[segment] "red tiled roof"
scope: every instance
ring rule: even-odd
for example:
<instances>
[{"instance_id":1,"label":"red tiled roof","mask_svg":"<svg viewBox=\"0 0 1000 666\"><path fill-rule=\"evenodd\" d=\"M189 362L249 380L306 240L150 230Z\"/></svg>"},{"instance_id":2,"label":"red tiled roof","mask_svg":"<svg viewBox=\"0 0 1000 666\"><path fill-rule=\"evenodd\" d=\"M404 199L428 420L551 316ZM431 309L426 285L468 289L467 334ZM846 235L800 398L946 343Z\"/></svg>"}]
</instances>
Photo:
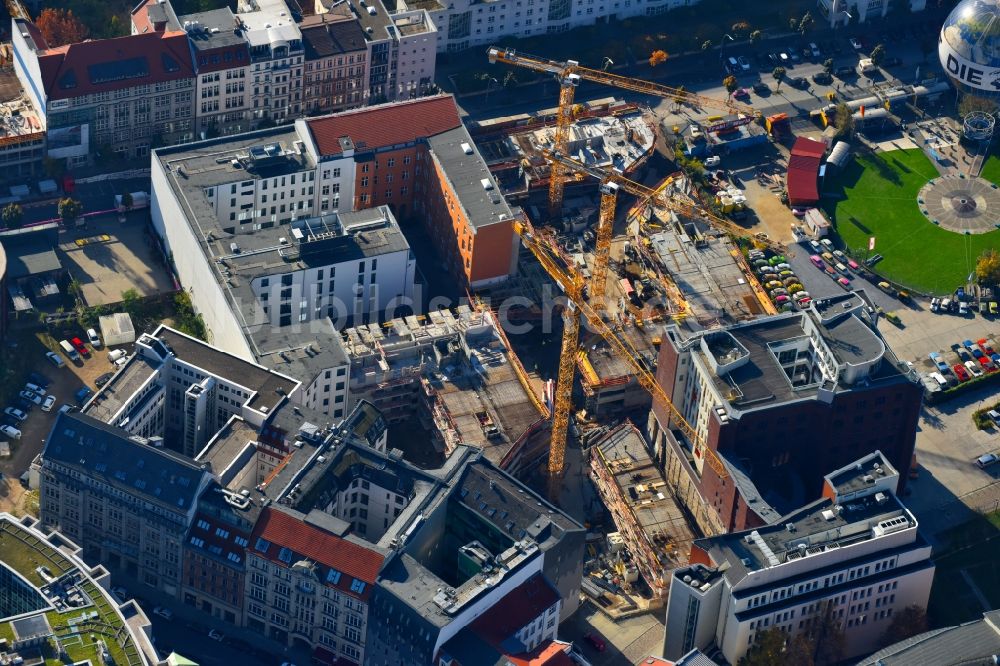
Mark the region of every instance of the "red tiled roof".
<instances>
[{"instance_id":1,"label":"red tiled roof","mask_svg":"<svg viewBox=\"0 0 1000 666\"><path fill-rule=\"evenodd\" d=\"M420 138L430 137L458 127L461 123L456 105L451 95L439 95L414 100L363 108L307 121L321 155L336 155L342 153L339 138L349 137L358 151L369 150L408 142Z\"/></svg>"},{"instance_id":2,"label":"red tiled roof","mask_svg":"<svg viewBox=\"0 0 1000 666\"><path fill-rule=\"evenodd\" d=\"M509 664L513 666L571 666L575 663L566 650L566 643L550 641L528 653L517 655L505 655Z\"/></svg>"},{"instance_id":3,"label":"red tiled roof","mask_svg":"<svg viewBox=\"0 0 1000 666\"><path fill-rule=\"evenodd\" d=\"M496 647L534 620L547 609L559 601L559 595L541 574L536 574L507 594L471 624L472 630L489 643Z\"/></svg>"},{"instance_id":4,"label":"red tiled roof","mask_svg":"<svg viewBox=\"0 0 1000 666\"><path fill-rule=\"evenodd\" d=\"M179 31L138 34L109 39L87 41L44 51L38 55L43 84L49 100L67 99L93 93L111 91L141 85L194 77L194 71L186 33ZM106 81L94 82L92 76L93 68L123 66L132 61L144 61L143 74L126 66L120 79L109 75Z\"/></svg>"},{"instance_id":5,"label":"red tiled roof","mask_svg":"<svg viewBox=\"0 0 1000 666\"><path fill-rule=\"evenodd\" d=\"M789 204L795 206L816 204L819 200L818 179L819 168L827 146L823 143L799 136L793 146L787 169L787 188L789 200Z\"/></svg>"},{"instance_id":6,"label":"red tiled roof","mask_svg":"<svg viewBox=\"0 0 1000 666\"><path fill-rule=\"evenodd\" d=\"M335 569L343 574L335 587L341 591L359 598L367 599L384 560L382 554L319 529L281 511L265 508L260 514L251 537L250 546L255 554L283 566L291 566L286 562L282 562L278 557L281 548L287 548L294 552L291 563L307 558L325 567ZM351 590L352 578L366 583L363 593L359 594ZM258 538L262 538L272 544L263 553L256 548ZM326 572L322 573L319 580L326 584Z\"/></svg>"}]
</instances>

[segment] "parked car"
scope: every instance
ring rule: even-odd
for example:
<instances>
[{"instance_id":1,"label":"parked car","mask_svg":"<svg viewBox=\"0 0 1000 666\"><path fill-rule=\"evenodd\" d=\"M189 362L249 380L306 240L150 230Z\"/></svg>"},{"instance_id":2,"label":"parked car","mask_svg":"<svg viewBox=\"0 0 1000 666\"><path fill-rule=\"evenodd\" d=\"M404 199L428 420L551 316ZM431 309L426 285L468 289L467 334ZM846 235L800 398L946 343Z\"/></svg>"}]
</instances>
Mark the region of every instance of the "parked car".
<instances>
[{"instance_id":1,"label":"parked car","mask_svg":"<svg viewBox=\"0 0 1000 666\"><path fill-rule=\"evenodd\" d=\"M938 312L940 308L940 299L936 297L931 299L930 308L930 312Z\"/></svg>"},{"instance_id":2,"label":"parked car","mask_svg":"<svg viewBox=\"0 0 1000 666\"><path fill-rule=\"evenodd\" d=\"M173 615L171 610L158 606L154 608L153 613L158 616L168 621L172 619Z\"/></svg>"},{"instance_id":3,"label":"parked car","mask_svg":"<svg viewBox=\"0 0 1000 666\"><path fill-rule=\"evenodd\" d=\"M15 407L6 407L3 413L19 422L25 420L27 417L27 413L22 410Z\"/></svg>"},{"instance_id":4,"label":"parked car","mask_svg":"<svg viewBox=\"0 0 1000 666\"><path fill-rule=\"evenodd\" d=\"M967 302L961 301L958 306L958 312L960 316L967 316L969 313L969 307Z\"/></svg>"},{"instance_id":5,"label":"parked car","mask_svg":"<svg viewBox=\"0 0 1000 666\"><path fill-rule=\"evenodd\" d=\"M850 282L846 277L841 277L836 279L840 286L846 290L850 290Z\"/></svg>"},{"instance_id":6,"label":"parked car","mask_svg":"<svg viewBox=\"0 0 1000 666\"><path fill-rule=\"evenodd\" d=\"M769 86L763 82L753 83L752 88L753 92L759 95L770 94L771 90Z\"/></svg>"},{"instance_id":7,"label":"parked car","mask_svg":"<svg viewBox=\"0 0 1000 666\"><path fill-rule=\"evenodd\" d=\"M18 429L10 425L0 425L0 434L1 434L11 439L18 440L21 438L21 431Z\"/></svg>"},{"instance_id":8,"label":"parked car","mask_svg":"<svg viewBox=\"0 0 1000 666\"><path fill-rule=\"evenodd\" d=\"M793 87L800 89L805 89L809 87L809 84L807 79L803 77L793 77L788 79L788 83Z\"/></svg>"},{"instance_id":9,"label":"parked car","mask_svg":"<svg viewBox=\"0 0 1000 666\"><path fill-rule=\"evenodd\" d=\"M817 241L813 240L809 240L809 244L812 251L818 254L822 252L822 247Z\"/></svg>"},{"instance_id":10,"label":"parked car","mask_svg":"<svg viewBox=\"0 0 1000 666\"><path fill-rule=\"evenodd\" d=\"M967 369L969 373L972 377L979 377L984 374L981 368L978 363L970 360L965 362L964 365Z\"/></svg>"},{"instance_id":11,"label":"parked car","mask_svg":"<svg viewBox=\"0 0 1000 666\"><path fill-rule=\"evenodd\" d=\"M814 58L817 59L821 57L821 52L819 48L816 43L809 43L808 47L810 55Z\"/></svg>"},{"instance_id":12,"label":"parked car","mask_svg":"<svg viewBox=\"0 0 1000 666\"><path fill-rule=\"evenodd\" d=\"M862 50L863 46L860 40L854 37L848 38L852 48L856 50Z\"/></svg>"},{"instance_id":13,"label":"parked car","mask_svg":"<svg viewBox=\"0 0 1000 666\"><path fill-rule=\"evenodd\" d=\"M979 467L984 469L989 466L1000 460L997 454L991 453L981 456L976 459L976 463Z\"/></svg>"},{"instance_id":14,"label":"parked car","mask_svg":"<svg viewBox=\"0 0 1000 666\"><path fill-rule=\"evenodd\" d=\"M70 343L73 347L81 356L85 357L89 357L90 352L85 345L82 340L78 337L74 337L70 339Z\"/></svg>"},{"instance_id":15,"label":"parked car","mask_svg":"<svg viewBox=\"0 0 1000 666\"><path fill-rule=\"evenodd\" d=\"M991 346L986 338L977 340L977 344L982 351L987 355L992 356L995 352L994 348Z\"/></svg>"},{"instance_id":16,"label":"parked car","mask_svg":"<svg viewBox=\"0 0 1000 666\"><path fill-rule=\"evenodd\" d=\"M46 352L46 357L55 367L60 368L64 367L64 362L59 355L52 351Z\"/></svg>"},{"instance_id":17,"label":"parked car","mask_svg":"<svg viewBox=\"0 0 1000 666\"><path fill-rule=\"evenodd\" d=\"M21 390L18 395L22 398L36 405L42 404L44 398L40 395L29 390Z\"/></svg>"},{"instance_id":18,"label":"parked car","mask_svg":"<svg viewBox=\"0 0 1000 666\"><path fill-rule=\"evenodd\" d=\"M953 372L960 382L968 381L971 378L965 366L959 364L955 364L952 368Z\"/></svg>"},{"instance_id":19,"label":"parked car","mask_svg":"<svg viewBox=\"0 0 1000 666\"><path fill-rule=\"evenodd\" d=\"M929 359L935 364L939 372L943 374L947 374L950 370L948 365L943 359L940 353L936 352L931 352L929 355Z\"/></svg>"},{"instance_id":20,"label":"parked car","mask_svg":"<svg viewBox=\"0 0 1000 666\"><path fill-rule=\"evenodd\" d=\"M49 394L44 400L41 406L42 411L49 412L55 404L56 400L55 396Z\"/></svg>"},{"instance_id":21,"label":"parked car","mask_svg":"<svg viewBox=\"0 0 1000 666\"><path fill-rule=\"evenodd\" d=\"M42 396L46 396L46 389L40 385L29 381L25 385L25 389L32 392Z\"/></svg>"},{"instance_id":22,"label":"parked car","mask_svg":"<svg viewBox=\"0 0 1000 666\"><path fill-rule=\"evenodd\" d=\"M832 75L824 71L822 71L813 75L812 78L813 82L820 85L828 85L832 83Z\"/></svg>"},{"instance_id":23,"label":"parked car","mask_svg":"<svg viewBox=\"0 0 1000 666\"><path fill-rule=\"evenodd\" d=\"M742 71L746 72L751 70L751 66L748 60L745 56L739 56L737 59L739 65Z\"/></svg>"},{"instance_id":24,"label":"parked car","mask_svg":"<svg viewBox=\"0 0 1000 666\"><path fill-rule=\"evenodd\" d=\"M208 636L212 639L216 641L222 642L225 636L220 632L214 629L212 629L208 632Z\"/></svg>"},{"instance_id":25,"label":"parked car","mask_svg":"<svg viewBox=\"0 0 1000 666\"><path fill-rule=\"evenodd\" d=\"M95 380L95 386L100 388L107 384L114 375L114 372L106 372L99 376Z\"/></svg>"},{"instance_id":26,"label":"parked car","mask_svg":"<svg viewBox=\"0 0 1000 666\"><path fill-rule=\"evenodd\" d=\"M602 637L595 632L588 632L584 637L594 648L597 652L604 652L606 649L606 643Z\"/></svg>"},{"instance_id":27,"label":"parked car","mask_svg":"<svg viewBox=\"0 0 1000 666\"><path fill-rule=\"evenodd\" d=\"M94 328L88 328L86 333L88 340L92 346L96 349L102 348L102 343L99 336Z\"/></svg>"},{"instance_id":28,"label":"parked car","mask_svg":"<svg viewBox=\"0 0 1000 666\"><path fill-rule=\"evenodd\" d=\"M1000 412L993 410L988 410L987 415L996 425L1000 425Z\"/></svg>"},{"instance_id":29,"label":"parked car","mask_svg":"<svg viewBox=\"0 0 1000 666\"><path fill-rule=\"evenodd\" d=\"M834 73L836 77L842 80L845 80L856 76L856 72L854 68L849 66L844 66L836 69Z\"/></svg>"}]
</instances>

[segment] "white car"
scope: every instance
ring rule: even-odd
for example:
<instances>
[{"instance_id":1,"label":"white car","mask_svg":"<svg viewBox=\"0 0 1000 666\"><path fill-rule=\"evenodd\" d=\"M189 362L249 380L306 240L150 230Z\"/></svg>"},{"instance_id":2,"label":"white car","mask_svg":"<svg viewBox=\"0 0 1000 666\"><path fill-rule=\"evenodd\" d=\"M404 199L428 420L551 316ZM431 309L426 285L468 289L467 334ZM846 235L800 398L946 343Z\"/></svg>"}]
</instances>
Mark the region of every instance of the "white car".
<instances>
[{"instance_id":1,"label":"white car","mask_svg":"<svg viewBox=\"0 0 1000 666\"><path fill-rule=\"evenodd\" d=\"M220 632L214 629L211 629L208 634L209 637L214 640L220 642L224 639L224 635Z\"/></svg>"},{"instance_id":2,"label":"white car","mask_svg":"<svg viewBox=\"0 0 1000 666\"><path fill-rule=\"evenodd\" d=\"M853 37L849 40L853 49L858 50L862 50L863 46L859 40Z\"/></svg>"},{"instance_id":3,"label":"white car","mask_svg":"<svg viewBox=\"0 0 1000 666\"><path fill-rule=\"evenodd\" d=\"M809 244L812 250L818 254L824 251L822 246L818 242L814 240L809 240Z\"/></svg>"},{"instance_id":4,"label":"white car","mask_svg":"<svg viewBox=\"0 0 1000 666\"><path fill-rule=\"evenodd\" d=\"M86 333L88 340L95 349L102 348L102 343L95 329L89 328Z\"/></svg>"},{"instance_id":5,"label":"white car","mask_svg":"<svg viewBox=\"0 0 1000 666\"><path fill-rule=\"evenodd\" d=\"M14 407L8 407L4 409L4 414L5 414L19 421L23 421L27 418L27 414L23 411Z\"/></svg>"},{"instance_id":6,"label":"white car","mask_svg":"<svg viewBox=\"0 0 1000 666\"><path fill-rule=\"evenodd\" d=\"M45 412L50 412L56 401L55 396L49 395L44 400L41 406L41 410Z\"/></svg>"},{"instance_id":7,"label":"white car","mask_svg":"<svg viewBox=\"0 0 1000 666\"><path fill-rule=\"evenodd\" d=\"M168 609L158 606L153 609L154 614L163 618L167 620L171 620L173 616L173 612Z\"/></svg>"},{"instance_id":8,"label":"white car","mask_svg":"<svg viewBox=\"0 0 1000 666\"><path fill-rule=\"evenodd\" d=\"M14 427L9 425L0 425L0 434L15 440L19 440L21 437L21 431Z\"/></svg>"},{"instance_id":9,"label":"white car","mask_svg":"<svg viewBox=\"0 0 1000 666\"><path fill-rule=\"evenodd\" d=\"M52 351L45 352L47 358L55 367L59 368L64 367L65 363L59 355Z\"/></svg>"},{"instance_id":10,"label":"white car","mask_svg":"<svg viewBox=\"0 0 1000 666\"><path fill-rule=\"evenodd\" d=\"M717 166L721 163L721 157L713 155L705 159L704 166L708 167L713 168Z\"/></svg>"},{"instance_id":11,"label":"white car","mask_svg":"<svg viewBox=\"0 0 1000 666\"><path fill-rule=\"evenodd\" d=\"M23 398L23 399L36 405L42 404L43 400L43 396L40 395L29 390L23 390L19 392L19 397Z\"/></svg>"},{"instance_id":12,"label":"white car","mask_svg":"<svg viewBox=\"0 0 1000 666\"><path fill-rule=\"evenodd\" d=\"M45 396L47 392L44 388L36 384L30 382L25 384L25 389L41 396Z\"/></svg>"},{"instance_id":13,"label":"white car","mask_svg":"<svg viewBox=\"0 0 1000 666\"><path fill-rule=\"evenodd\" d=\"M965 362L965 366L973 377L979 377L983 375L983 371L980 366L980 364L972 360Z\"/></svg>"}]
</instances>

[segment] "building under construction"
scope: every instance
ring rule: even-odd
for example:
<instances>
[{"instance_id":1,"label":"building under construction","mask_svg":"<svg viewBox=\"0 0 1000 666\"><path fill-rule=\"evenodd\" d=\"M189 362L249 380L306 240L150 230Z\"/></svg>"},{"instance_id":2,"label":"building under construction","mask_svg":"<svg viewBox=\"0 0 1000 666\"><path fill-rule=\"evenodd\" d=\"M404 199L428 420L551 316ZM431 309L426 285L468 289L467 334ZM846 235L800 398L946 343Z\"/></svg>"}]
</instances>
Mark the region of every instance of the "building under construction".
<instances>
[{"instance_id":1,"label":"building under construction","mask_svg":"<svg viewBox=\"0 0 1000 666\"><path fill-rule=\"evenodd\" d=\"M513 472L545 455L548 409L540 399L540 383L527 376L491 312L462 305L453 311L439 310L424 316L409 316L381 324L368 324L343 331L345 349L350 365L350 397L352 405L366 399L380 409L391 424L417 419L432 433L437 455L449 455L459 443L481 447L489 460Z\"/></svg>"},{"instance_id":2,"label":"building under construction","mask_svg":"<svg viewBox=\"0 0 1000 666\"><path fill-rule=\"evenodd\" d=\"M566 147L567 155L587 166L612 169L624 174L631 174L641 167L654 150L656 119L636 105L607 98L574 106L574 123L569 128ZM471 131L490 170L501 184L505 195L516 199L549 185L550 164L543 153L555 149L554 141L556 109L547 109L536 113L505 117L476 123Z\"/></svg>"},{"instance_id":3,"label":"building under construction","mask_svg":"<svg viewBox=\"0 0 1000 666\"><path fill-rule=\"evenodd\" d=\"M669 587L671 570L687 564L691 544L696 535L687 520L684 512L675 500L659 470L649 455L647 445L639 431L630 423L624 423L596 441L590 449L590 475L619 532L624 548L611 556L612 568L622 572L622 588L628 586L630 568L635 568L649 587L654 599L665 599Z\"/></svg>"}]
</instances>

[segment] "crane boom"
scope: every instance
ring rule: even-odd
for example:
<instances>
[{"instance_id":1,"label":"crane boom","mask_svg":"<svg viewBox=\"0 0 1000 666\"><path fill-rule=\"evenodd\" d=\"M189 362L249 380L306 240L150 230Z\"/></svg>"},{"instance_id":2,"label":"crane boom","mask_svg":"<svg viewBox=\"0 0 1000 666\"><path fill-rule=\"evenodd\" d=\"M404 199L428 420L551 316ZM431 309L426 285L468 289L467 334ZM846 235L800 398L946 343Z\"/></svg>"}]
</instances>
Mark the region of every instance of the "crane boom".
<instances>
[{"instance_id":1,"label":"crane boom","mask_svg":"<svg viewBox=\"0 0 1000 666\"><path fill-rule=\"evenodd\" d=\"M704 96L682 89L581 66L575 61L558 62L498 47L489 47L488 56L491 63L498 62L554 75L561 79L574 74L580 79L631 91L674 100L680 103L690 103L698 106L724 110L737 114L747 116L750 121L761 116L760 112L750 107L731 100L722 100Z\"/></svg>"},{"instance_id":2,"label":"crane boom","mask_svg":"<svg viewBox=\"0 0 1000 666\"><path fill-rule=\"evenodd\" d=\"M590 292L591 299L595 301L598 307L603 307L607 277L607 270L610 254L610 249L615 219L615 212L619 185L613 182L603 182L600 187L601 196L595 246L595 255L593 277Z\"/></svg>"},{"instance_id":3,"label":"crane boom","mask_svg":"<svg viewBox=\"0 0 1000 666\"><path fill-rule=\"evenodd\" d=\"M722 462L696 430L684 417L659 385L647 364L630 344L615 334L596 309L589 305L583 297L583 279L575 272L565 268L556 259L556 254L526 221L515 221L514 228L523 243L536 258L551 278L557 282L574 305L579 317L585 319L591 328L605 339L614 350L632 369L638 381L651 395L654 401L667 409L671 418L692 444L696 458L704 455L704 459L722 480L729 476ZM569 350L564 344L560 358L560 371L559 382L563 381L564 368L568 369L571 384L572 370L576 355L575 345ZM552 452L558 452L560 462L566 446L564 430L561 440L556 440L555 417L550 446ZM569 406L569 394L562 404L557 394L554 415L564 409L568 420ZM567 340L564 330L563 342ZM550 474L552 466L550 453Z\"/></svg>"}]
</instances>

